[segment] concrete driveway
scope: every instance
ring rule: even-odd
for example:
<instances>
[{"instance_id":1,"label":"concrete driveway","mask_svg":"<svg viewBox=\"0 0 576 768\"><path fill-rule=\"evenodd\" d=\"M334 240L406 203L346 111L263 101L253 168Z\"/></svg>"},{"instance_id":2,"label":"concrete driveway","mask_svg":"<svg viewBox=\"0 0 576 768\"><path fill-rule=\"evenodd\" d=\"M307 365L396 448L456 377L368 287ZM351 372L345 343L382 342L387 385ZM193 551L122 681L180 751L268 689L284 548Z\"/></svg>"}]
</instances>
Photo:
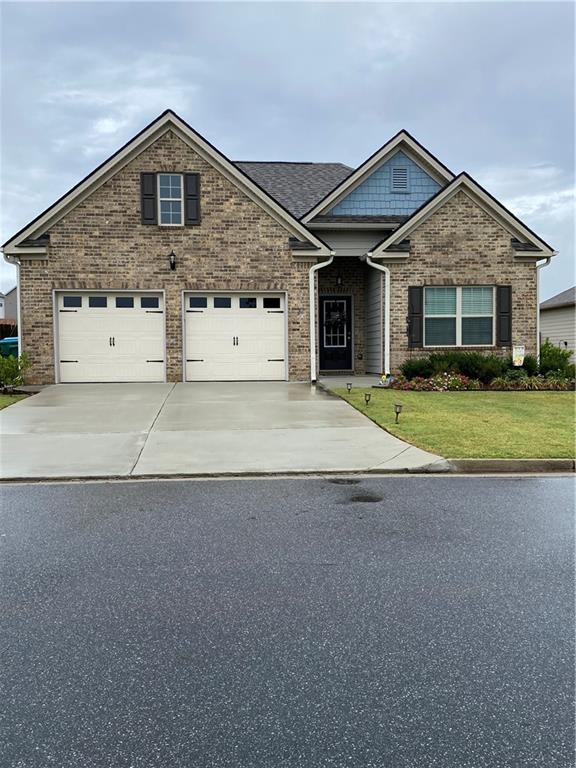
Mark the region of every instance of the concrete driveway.
<instances>
[{"instance_id":1,"label":"concrete driveway","mask_svg":"<svg viewBox=\"0 0 576 768\"><path fill-rule=\"evenodd\" d=\"M308 384L220 382L216 383L55 385L0 412L0 458L2 479L35 478L111 477L309 472L384 471L417 470L438 461L442 468L440 457L426 453L391 436L342 401Z\"/></svg>"}]
</instances>

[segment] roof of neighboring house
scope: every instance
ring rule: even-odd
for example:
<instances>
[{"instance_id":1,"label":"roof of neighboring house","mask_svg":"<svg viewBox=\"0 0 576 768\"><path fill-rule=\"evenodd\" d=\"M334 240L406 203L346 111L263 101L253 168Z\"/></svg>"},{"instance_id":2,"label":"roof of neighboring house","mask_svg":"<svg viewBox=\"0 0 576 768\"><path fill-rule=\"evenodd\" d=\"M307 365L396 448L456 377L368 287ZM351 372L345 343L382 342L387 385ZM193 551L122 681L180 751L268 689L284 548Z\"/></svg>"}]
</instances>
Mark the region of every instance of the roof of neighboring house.
<instances>
[{"instance_id":1,"label":"roof of neighboring house","mask_svg":"<svg viewBox=\"0 0 576 768\"><path fill-rule=\"evenodd\" d=\"M233 161L238 167L275 199L291 212L294 217L299 218L351 174L353 169L341 163Z\"/></svg>"},{"instance_id":2,"label":"roof of neighboring house","mask_svg":"<svg viewBox=\"0 0 576 768\"><path fill-rule=\"evenodd\" d=\"M540 304L540 310L556 309L562 307L573 306L576 304L576 286L564 291L548 299Z\"/></svg>"}]
</instances>

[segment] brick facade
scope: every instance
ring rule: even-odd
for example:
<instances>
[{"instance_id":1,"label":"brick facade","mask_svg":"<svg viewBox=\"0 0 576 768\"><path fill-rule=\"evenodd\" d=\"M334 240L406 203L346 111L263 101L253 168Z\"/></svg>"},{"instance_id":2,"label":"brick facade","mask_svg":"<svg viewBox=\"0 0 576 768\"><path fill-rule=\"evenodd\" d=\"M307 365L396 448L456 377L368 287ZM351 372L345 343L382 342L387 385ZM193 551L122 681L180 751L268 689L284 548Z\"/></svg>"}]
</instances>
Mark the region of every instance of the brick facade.
<instances>
[{"instance_id":1,"label":"brick facade","mask_svg":"<svg viewBox=\"0 0 576 768\"><path fill-rule=\"evenodd\" d=\"M309 344L308 263L291 255L288 243L290 233L211 165L206 162L173 132L169 130L50 229L50 245L47 259L42 261L22 260L21 279L22 346L33 364L26 378L32 384L54 383L53 289L164 290L166 298L167 375L169 382L182 380L182 321L181 298L183 290L272 290L288 292L289 376L295 380L309 379ZM202 181L201 224L196 227L166 227L142 225L140 206L140 175L142 171L165 172L200 172ZM177 270L169 269L168 255L173 249L177 258Z\"/></svg>"},{"instance_id":2,"label":"brick facade","mask_svg":"<svg viewBox=\"0 0 576 768\"><path fill-rule=\"evenodd\" d=\"M406 358L417 357L430 353L429 349L409 349L407 335L408 287L431 285L512 285L512 344L523 344L529 354L536 354L537 293L536 282L537 278L536 267L533 263L523 263L514 256L510 233L502 227L464 192L459 192L410 234L410 257L404 263L388 263L391 275L391 367L394 372ZM505 355L512 351L509 347L475 347L471 349Z\"/></svg>"}]
</instances>

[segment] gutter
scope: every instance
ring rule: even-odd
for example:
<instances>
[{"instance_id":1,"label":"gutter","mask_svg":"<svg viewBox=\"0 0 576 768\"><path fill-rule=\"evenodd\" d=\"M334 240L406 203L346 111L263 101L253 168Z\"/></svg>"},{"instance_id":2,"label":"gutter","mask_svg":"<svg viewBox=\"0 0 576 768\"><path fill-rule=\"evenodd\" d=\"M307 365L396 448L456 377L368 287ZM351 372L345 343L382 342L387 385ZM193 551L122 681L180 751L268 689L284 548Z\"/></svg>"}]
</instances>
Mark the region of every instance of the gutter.
<instances>
[{"instance_id":1,"label":"gutter","mask_svg":"<svg viewBox=\"0 0 576 768\"><path fill-rule=\"evenodd\" d=\"M537 354L536 356L539 363L540 361L540 348L541 344L540 337L540 270L549 265L553 256L557 255L557 250L551 255L546 257L543 263L536 263L536 287L537 291L536 302L537 314L536 331L536 348Z\"/></svg>"},{"instance_id":2,"label":"gutter","mask_svg":"<svg viewBox=\"0 0 576 768\"><path fill-rule=\"evenodd\" d=\"M317 271L332 264L335 256L335 252L331 250L331 254L328 260L316 264L309 269L309 311L310 331L309 335L310 339L310 368L311 382L316 384L317 378L317 365L316 348L317 344L316 335L316 313L315 290L315 277Z\"/></svg>"},{"instance_id":3,"label":"gutter","mask_svg":"<svg viewBox=\"0 0 576 768\"><path fill-rule=\"evenodd\" d=\"M390 273L389 268L372 260L372 252L368 252L359 258L369 266L384 273L385 275L385 308L384 331L384 373L387 377L390 373Z\"/></svg>"}]
</instances>

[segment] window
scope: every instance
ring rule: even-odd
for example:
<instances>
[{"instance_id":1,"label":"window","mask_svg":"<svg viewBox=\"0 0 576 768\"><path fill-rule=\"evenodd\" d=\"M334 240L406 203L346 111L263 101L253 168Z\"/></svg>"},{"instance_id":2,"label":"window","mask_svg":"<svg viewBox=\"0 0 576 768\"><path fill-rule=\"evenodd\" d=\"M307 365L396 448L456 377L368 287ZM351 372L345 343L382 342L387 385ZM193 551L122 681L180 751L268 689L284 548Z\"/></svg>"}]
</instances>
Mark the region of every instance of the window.
<instances>
[{"instance_id":1,"label":"window","mask_svg":"<svg viewBox=\"0 0 576 768\"><path fill-rule=\"evenodd\" d=\"M178 174L158 174L158 185L159 215L158 220L161 225L183 225L183 193L182 176Z\"/></svg>"},{"instance_id":2,"label":"window","mask_svg":"<svg viewBox=\"0 0 576 768\"><path fill-rule=\"evenodd\" d=\"M130 296L117 296L115 300L115 304L117 308L134 308L134 298Z\"/></svg>"},{"instance_id":3,"label":"window","mask_svg":"<svg viewBox=\"0 0 576 768\"><path fill-rule=\"evenodd\" d=\"M150 309L159 309L159 297L146 297L142 296L140 300L140 304L141 308Z\"/></svg>"},{"instance_id":4,"label":"window","mask_svg":"<svg viewBox=\"0 0 576 768\"><path fill-rule=\"evenodd\" d=\"M256 297L241 297L239 300L239 307L242 308L254 309L257 308L257 301Z\"/></svg>"},{"instance_id":5,"label":"window","mask_svg":"<svg viewBox=\"0 0 576 768\"><path fill-rule=\"evenodd\" d=\"M190 308L207 308L207 297L198 296L194 296L189 298L189 304Z\"/></svg>"},{"instance_id":6,"label":"window","mask_svg":"<svg viewBox=\"0 0 576 768\"><path fill-rule=\"evenodd\" d=\"M71 308L82 307L82 296L63 296L63 307Z\"/></svg>"},{"instance_id":7,"label":"window","mask_svg":"<svg viewBox=\"0 0 576 768\"><path fill-rule=\"evenodd\" d=\"M281 305L280 298L278 297L263 297L263 305L264 309L280 309Z\"/></svg>"},{"instance_id":8,"label":"window","mask_svg":"<svg viewBox=\"0 0 576 768\"><path fill-rule=\"evenodd\" d=\"M424 293L424 346L491 346L494 342L494 287L426 287Z\"/></svg>"},{"instance_id":9,"label":"window","mask_svg":"<svg viewBox=\"0 0 576 768\"><path fill-rule=\"evenodd\" d=\"M89 296L89 308L107 308L107 296Z\"/></svg>"},{"instance_id":10,"label":"window","mask_svg":"<svg viewBox=\"0 0 576 768\"><path fill-rule=\"evenodd\" d=\"M231 308L231 297L214 297L214 308Z\"/></svg>"},{"instance_id":11,"label":"window","mask_svg":"<svg viewBox=\"0 0 576 768\"><path fill-rule=\"evenodd\" d=\"M409 192L409 172L407 167L393 167L391 174L391 186L393 192Z\"/></svg>"}]
</instances>

